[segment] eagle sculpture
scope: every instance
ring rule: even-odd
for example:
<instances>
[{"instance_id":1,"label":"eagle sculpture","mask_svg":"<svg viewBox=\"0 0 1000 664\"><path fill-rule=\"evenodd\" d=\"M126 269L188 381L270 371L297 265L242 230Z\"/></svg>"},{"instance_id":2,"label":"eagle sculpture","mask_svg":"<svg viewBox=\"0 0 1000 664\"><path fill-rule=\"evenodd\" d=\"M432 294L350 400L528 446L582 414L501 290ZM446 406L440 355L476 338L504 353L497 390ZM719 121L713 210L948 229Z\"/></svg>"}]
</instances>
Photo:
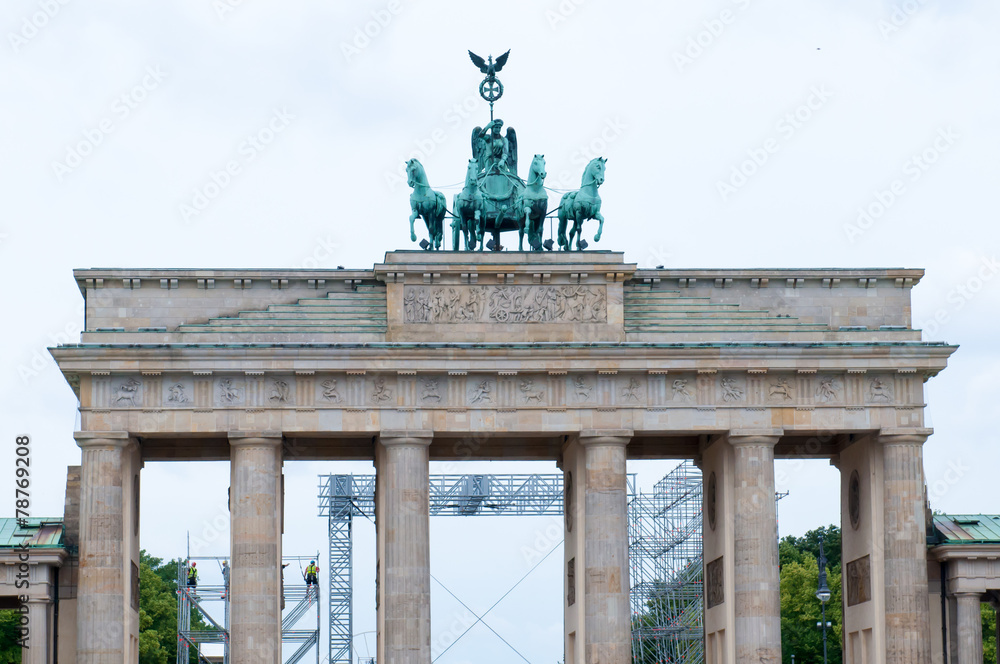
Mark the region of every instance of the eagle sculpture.
<instances>
[{"instance_id":1,"label":"eagle sculpture","mask_svg":"<svg viewBox=\"0 0 1000 664\"><path fill-rule=\"evenodd\" d=\"M488 62L481 57L475 54L469 50L469 55L473 63L479 68L481 72L485 74L490 78L495 78L496 73L502 69L506 62L509 56L510 50L501 55L494 61L491 54L489 57Z\"/></svg>"}]
</instances>

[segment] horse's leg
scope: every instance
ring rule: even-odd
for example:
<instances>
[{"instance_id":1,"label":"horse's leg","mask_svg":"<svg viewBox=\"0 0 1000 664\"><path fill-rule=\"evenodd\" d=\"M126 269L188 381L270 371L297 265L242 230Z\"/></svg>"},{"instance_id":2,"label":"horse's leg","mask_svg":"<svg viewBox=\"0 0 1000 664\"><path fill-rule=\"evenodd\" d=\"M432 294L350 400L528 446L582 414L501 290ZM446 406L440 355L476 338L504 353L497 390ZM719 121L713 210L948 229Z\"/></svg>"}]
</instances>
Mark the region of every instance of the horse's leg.
<instances>
[{"instance_id":1,"label":"horse's leg","mask_svg":"<svg viewBox=\"0 0 1000 664\"><path fill-rule=\"evenodd\" d=\"M409 218L410 234L411 238L411 242L415 242L417 238L414 228L414 224L419 215L418 211L414 208L411 208L412 212Z\"/></svg>"},{"instance_id":2,"label":"horse's leg","mask_svg":"<svg viewBox=\"0 0 1000 664\"><path fill-rule=\"evenodd\" d=\"M566 236L567 222L567 218L564 217L561 210L558 216L557 240L560 250L568 250L568 242Z\"/></svg>"},{"instance_id":3,"label":"horse's leg","mask_svg":"<svg viewBox=\"0 0 1000 664\"><path fill-rule=\"evenodd\" d=\"M531 241L530 232L528 225L530 223L529 216L530 209L525 208L524 213L524 219L522 222L519 217L519 246L518 251L523 251L523 241L526 230L529 232L529 246Z\"/></svg>"},{"instance_id":4,"label":"horse's leg","mask_svg":"<svg viewBox=\"0 0 1000 664\"><path fill-rule=\"evenodd\" d=\"M594 238L594 242L599 242L601 238L602 232L603 230L604 218L598 210L594 214L594 218L599 221L599 228Z\"/></svg>"}]
</instances>

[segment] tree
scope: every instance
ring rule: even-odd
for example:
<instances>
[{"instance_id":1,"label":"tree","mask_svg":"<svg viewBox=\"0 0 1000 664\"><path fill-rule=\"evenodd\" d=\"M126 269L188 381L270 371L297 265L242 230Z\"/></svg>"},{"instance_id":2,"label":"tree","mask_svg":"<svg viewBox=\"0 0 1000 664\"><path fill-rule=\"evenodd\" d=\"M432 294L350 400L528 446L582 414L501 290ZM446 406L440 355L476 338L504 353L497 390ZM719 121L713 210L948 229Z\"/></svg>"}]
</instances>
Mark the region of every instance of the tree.
<instances>
[{"instance_id":1,"label":"tree","mask_svg":"<svg viewBox=\"0 0 1000 664\"><path fill-rule=\"evenodd\" d=\"M177 651L177 583L178 569L186 563L181 559L176 559L164 564L161 558L151 557L143 549L140 553L140 632L139 636L140 664L168 664L176 661ZM196 611L192 611L192 629L206 629L206 625ZM193 664L197 663L197 654L192 650L190 660Z\"/></svg>"},{"instance_id":2,"label":"tree","mask_svg":"<svg viewBox=\"0 0 1000 664\"><path fill-rule=\"evenodd\" d=\"M20 613L14 609L0 611L0 664L20 664L22 651L18 641L19 637Z\"/></svg>"},{"instance_id":3,"label":"tree","mask_svg":"<svg viewBox=\"0 0 1000 664\"><path fill-rule=\"evenodd\" d=\"M987 604L983 603L981 607L984 653L983 664L1000 664L998 661L998 644L996 638L996 611Z\"/></svg>"},{"instance_id":4,"label":"tree","mask_svg":"<svg viewBox=\"0 0 1000 664\"><path fill-rule=\"evenodd\" d=\"M807 532L802 538L785 537L779 544L781 621L783 661L790 662L792 653L798 662L822 662L823 648L821 622L822 607L815 595L818 587L819 571L817 561L820 535L824 540L824 551L828 559L827 580L832 596L826 607L826 619L833 624L828 630L828 663L840 664L842 660L841 645L842 634L841 607L840 531L835 525Z\"/></svg>"}]
</instances>

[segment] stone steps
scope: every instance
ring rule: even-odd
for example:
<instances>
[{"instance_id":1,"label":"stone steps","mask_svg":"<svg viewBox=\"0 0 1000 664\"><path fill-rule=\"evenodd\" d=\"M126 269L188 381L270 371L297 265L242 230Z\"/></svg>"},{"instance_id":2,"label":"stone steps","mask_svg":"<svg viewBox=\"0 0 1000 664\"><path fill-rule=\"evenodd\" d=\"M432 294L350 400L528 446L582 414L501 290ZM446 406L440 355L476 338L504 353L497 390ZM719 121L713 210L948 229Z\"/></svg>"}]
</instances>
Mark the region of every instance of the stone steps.
<instances>
[{"instance_id":1,"label":"stone steps","mask_svg":"<svg viewBox=\"0 0 1000 664\"><path fill-rule=\"evenodd\" d=\"M387 309L384 288L360 285L356 291L346 292L328 292L325 297L300 298L295 304L273 304L262 310L237 312L236 316L213 317L204 323L180 325L178 331L188 333L299 333L324 334L384 334L387 329Z\"/></svg>"}]
</instances>

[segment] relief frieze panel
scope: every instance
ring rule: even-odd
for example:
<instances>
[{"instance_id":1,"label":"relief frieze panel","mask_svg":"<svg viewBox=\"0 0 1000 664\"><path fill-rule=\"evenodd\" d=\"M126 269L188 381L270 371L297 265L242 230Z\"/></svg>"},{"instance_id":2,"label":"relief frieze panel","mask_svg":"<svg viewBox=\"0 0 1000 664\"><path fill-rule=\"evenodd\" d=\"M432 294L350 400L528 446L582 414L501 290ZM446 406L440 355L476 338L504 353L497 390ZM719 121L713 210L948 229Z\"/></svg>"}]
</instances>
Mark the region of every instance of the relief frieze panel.
<instances>
[{"instance_id":1,"label":"relief frieze panel","mask_svg":"<svg viewBox=\"0 0 1000 664\"><path fill-rule=\"evenodd\" d=\"M431 324L514 323L518 324L541 323L607 323L607 292L604 286L571 285L551 286L544 285L516 286L498 286L406 286L403 298L404 322L408 324Z\"/></svg>"},{"instance_id":2,"label":"relief frieze panel","mask_svg":"<svg viewBox=\"0 0 1000 664\"><path fill-rule=\"evenodd\" d=\"M260 371L212 375L209 371L191 374L170 373L163 375L114 374L92 376L92 400L87 406L94 409L204 409L223 408L255 409L336 408L359 410L386 408L427 409L566 409L669 408L734 409L787 407L810 408L870 407L915 408L922 406L920 392L909 384L916 379L892 374L760 374L707 370L685 372L600 370L591 372L519 371L424 373L415 371L375 373L361 371L273 373Z\"/></svg>"}]
</instances>

